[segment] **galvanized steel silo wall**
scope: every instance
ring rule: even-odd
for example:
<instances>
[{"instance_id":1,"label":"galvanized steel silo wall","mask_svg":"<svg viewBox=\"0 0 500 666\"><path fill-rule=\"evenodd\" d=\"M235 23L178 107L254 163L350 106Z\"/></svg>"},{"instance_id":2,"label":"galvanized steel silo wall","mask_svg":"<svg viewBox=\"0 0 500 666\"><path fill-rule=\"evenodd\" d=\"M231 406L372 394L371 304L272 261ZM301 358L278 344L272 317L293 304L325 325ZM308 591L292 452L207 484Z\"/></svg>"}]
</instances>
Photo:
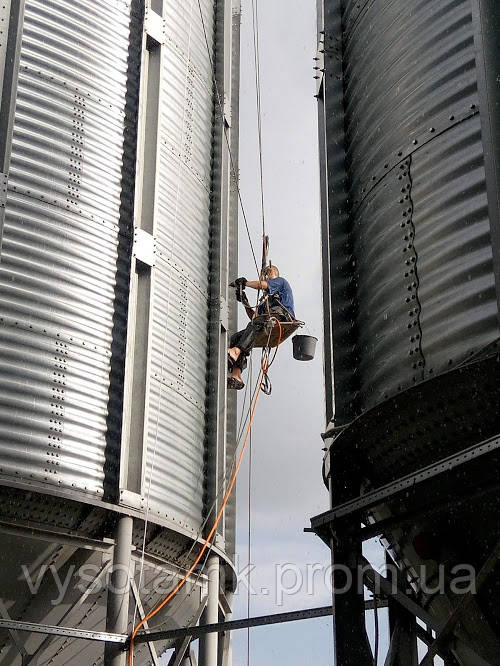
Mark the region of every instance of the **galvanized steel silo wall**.
<instances>
[{"instance_id":1,"label":"galvanized steel silo wall","mask_svg":"<svg viewBox=\"0 0 500 666\"><path fill-rule=\"evenodd\" d=\"M143 29L142 4L123 0L105 1L27 0L26 7L0 272L2 346L1 351L0 473L8 484L15 478L45 487L82 491L142 512L151 509L150 519L199 535L207 492L206 428L208 381L207 369L209 316L219 318L219 304L209 306L211 231L219 222L211 217L215 152L214 74L216 65L216 5L213 0L171 0L154 4L161 14L147 7ZM120 477L127 453L123 445L122 418L126 343L128 356L134 346L142 345L145 362L143 438L136 458L129 463L140 470L133 490ZM155 66L158 86L154 144L157 159L154 187L147 191L149 174L135 171L135 120L127 87L135 85L135 95ZM135 262L137 235L145 229L154 255L146 317L147 340L126 331L131 259ZM142 43L147 44L154 33L160 57L140 73ZM155 234L143 224L141 206L147 196ZM139 129L139 146L149 128L146 114ZM144 109L148 91L141 88ZM222 3L228 12L231 19L231 3Z\"/></svg>"},{"instance_id":2,"label":"galvanized steel silo wall","mask_svg":"<svg viewBox=\"0 0 500 666\"><path fill-rule=\"evenodd\" d=\"M26 3L19 79L0 270L2 354L1 475L85 491L102 497L104 493L110 365L118 255L130 15L130 2L45 2L34 0Z\"/></svg>"},{"instance_id":3,"label":"galvanized steel silo wall","mask_svg":"<svg viewBox=\"0 0 500 666\"><path fill-rule=\"evenodd\" d=\"M235 406L226 398L226 336L236 308L227 302L229 269L234 277L236 254L237 189L229 166L229 145L236 165L240 3L235 0L50 0L26 0L14 121L0 268L0 527L8 555L1 580L11 619L113 631L115 591L106 582L115 557L129 553L137 603L148 611L165 598L167 587L189 568L203 543L205 522L218 507L235 448ZM97 663L103 656L103 642L85 647L69 633L46 641L43 634L28 634L19 643L0 628L0 662L20 663L22 652L56 663ZM158 619L168 627L196 624L207 601L207 574L200 569ZM211 552L212 562L220 562L221 581L214 592L226 594L226 610L233 591L234 504L229 504ZM70 572L71 581L64 599L55 603L50 573ZM83 594L78 575L88 566L95 571L95 582ZM150 656L146 646L136 646L135 661L145 663ZM34 592L24 564L41 584ZM0 68L6 48L0 32ZM0 121L0 155L3 151L3 117ZM175 646L170 640L158 643L159 650Z\"/></svg>"},{"instance_id":4,"label":"galvanized steel silo wall","mask_svg":"<svg viewBox=\"0 0 500 666\"><path fill-rule=\"evenodd\" d=\"M339 108L331 96L329 112L342 114L344 125L335 127L333 117L327 118L327 147L332 157L341 140L345 146L345 165L343 195L329 191L331 210L330 251L333 298L332 314L336 373L339 379L335 394L336 423L340 425L401 392L460 364L498 339L499 330L497 290L498 254L492 235L496 222L488 196L484 157L490 150L484 131L489 111L480 92L481 60L478 56L479 14L476 0L372 1L361 3L354 0L341 3L341 29L325 46L340 62L336 81L327 80L326 87L340 89ZM329 172L330 188L336 174Z\"/></svg>"}]
</instances>

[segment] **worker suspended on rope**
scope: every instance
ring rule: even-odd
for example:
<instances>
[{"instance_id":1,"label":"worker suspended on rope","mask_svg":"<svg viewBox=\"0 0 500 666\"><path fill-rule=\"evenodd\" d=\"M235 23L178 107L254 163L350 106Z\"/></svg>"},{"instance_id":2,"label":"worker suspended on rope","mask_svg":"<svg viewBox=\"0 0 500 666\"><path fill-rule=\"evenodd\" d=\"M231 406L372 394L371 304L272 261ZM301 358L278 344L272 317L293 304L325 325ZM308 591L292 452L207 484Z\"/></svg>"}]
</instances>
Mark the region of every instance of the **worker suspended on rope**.
<instances>
[{"instance_id":1,"label":"worker suspended on rope","mask_svg":"<svg viewBox=\"0 0 500 666\"><path fill-rule=\"evenodd\" d=\"M238 390L244 387L241 375L247 364L247 359L255 343L257 336L268 328L273 319L283 322L295 322L294 304L292 290L287 280L279 276L279 272L277 266L271 265L264 270L260 280L250 281L242 277L234 281L231 286L236 286L236 297L244 306L248 316L251 320L245 329L237 332L231 338L228 353L228 362L231 372L227 382L228 388ZM250 305L245 293L245 287L263 291L264 295L260 301L256 312Z\"/></svg>"}]
</instances>

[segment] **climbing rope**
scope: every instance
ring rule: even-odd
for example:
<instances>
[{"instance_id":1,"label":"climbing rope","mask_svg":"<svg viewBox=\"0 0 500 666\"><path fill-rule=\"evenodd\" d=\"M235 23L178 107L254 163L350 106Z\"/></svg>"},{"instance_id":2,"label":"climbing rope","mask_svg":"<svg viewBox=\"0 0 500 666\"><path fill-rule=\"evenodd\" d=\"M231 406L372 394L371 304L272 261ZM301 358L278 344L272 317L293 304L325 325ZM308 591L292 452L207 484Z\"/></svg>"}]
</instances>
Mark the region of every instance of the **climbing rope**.
<instances>
[{"instance_id":1,"label":"climbing rope","mask_svg":"<svg viewBox=\"0 0 500 666\"><path fill-rule=\"evenodd\" d=\"M252 479L252 430L250 429L249 441L248 464L248 530L247 534L248 542L247 556L248 562L247 599L247 618L250 619L251 585L251 501ZM250 664L250 627L247 627L247 666ZM252 369L250 366L249 371L249 383L252 383L251 377Z\"/></svg>"},{"instance_id":2,"label":"climbing rope","mask_svg":"<svg viewBox=\"0 0 500 666\"><path fill-rule=\"evenodd\" d=\"M266 239L265 218L264 193L263 163L262 134L261 92L260 77L260 61L258 19L258 0L252 0L252 22L254 49L255 90L256 94L257 123L258 135L259 170L260 176L261 209L262 221L262 238Z\"/></svg>"},{"instance_id":3,"label":"climbing rope","mask_svg":"<svg viewBox=\"0 0 500 666\"><path fill-rule=\"evenodd\" d=\"M258 28L258 9L257 0L252 0L256 91L260 182L263 243L263 256L261 273L259 273L247 218L239 185L237 173L226 126L224 122L224 110L217 82L215 68L209 44L200 0L197 0L207 53L210 63L215 95L222 121L222 126L230 163L232 177L234 181L244 222L256 270L260 279L267 260L267 239L265 227L264 191L263 182L262 137L259 41ZM140 628L157 614L175 595L186 583L207 550L206 563L212 544L212 540L234 486L248 440L251 436L252 425L259 394L271 385L267 371L274 360L281 341L282 333L281 323L277 322L279 329L279 339L272 359L269 363L270 348L264 349L258 383L258 387L250 399L249 421L244 441L230 482L212 528L208 534L199 553L185 575L163 601L154 608L134 627L129 644L129 666L133 663L134 640ZM142 548L140 581L142 579L144 562L147 521L147 515L149 511L149 487L148 492L146 518ZM207 521L218 498L216 497L207 516ZM192 552L197 542L197 538L193 543L188 555ZM204 564L198 573L198 580L203 570ZM251 462L248 471L251 473ZM134 624L137 607L134 613Z\"/></svg>"},{"instance_id":4,"label":"climbing rope","mask_svg":"<svg viewBox=\"0 0 500 666\"><path fill-rule=\"evenodd\" d=\"M224 120L224 109L216 77L216 70L208 40L208 38L200 0L198 0L198 4L201 23L204 35L204 39L208 56L210 62L212 81L213 83L220 115L222 119L222 126L230 162L231 172L237 192L238 198L254 262L257 273L258 269L257 261L251 237L247 218L242 198L238 180L238 174L232 152L229 138L226 126Z\"/></svg>"},{"instance_id":5,"label":"climbing rope","mask_svg":"<svg viewBox=\"0 0 500 666\"><path fill-rule=\"evenodd\" d=\"M133 654L135 638L139 630L145 623L150 621L177 593L181 589L182 589L201 560L206 551L209 547L217 529L234 486L242 461L251 429L257 405L266 368L262 367L259 376L259 385L252 407L248 426L234 472L215 520L205 540L199 553L183 577L170 593L141 620L135 627L131 635L129 646L129 652L128 665L132 666L133 662Z\"/></svg>"}]
</instances>

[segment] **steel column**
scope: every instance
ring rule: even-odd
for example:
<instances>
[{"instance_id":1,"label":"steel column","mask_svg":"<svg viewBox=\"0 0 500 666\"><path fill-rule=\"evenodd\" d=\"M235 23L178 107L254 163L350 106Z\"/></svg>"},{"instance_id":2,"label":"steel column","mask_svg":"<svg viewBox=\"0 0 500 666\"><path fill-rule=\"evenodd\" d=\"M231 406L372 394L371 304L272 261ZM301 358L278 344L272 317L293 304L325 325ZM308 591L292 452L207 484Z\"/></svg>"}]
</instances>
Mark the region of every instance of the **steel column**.
<instances>
[{"instance_id":1,"label":"steel column","mask_svg":"<svg viewBox=\"0 0 500 666\"><path fill-rule=\"evenodd\" d=\"M164 53L162 42L163 36L155 31L155 26L162 25L162 17L148 7L142 38L142 49L139 115L139 139L137 153L137 181L140 185L136 192L134 223L134 246L130 284L130 303L127 328L128 332L124 403L124 425L122 437L120 471L120 501L134 505L144 492L144 485L146 460L148 410L151 376L152 300L156 281L154 240L157 232L156 208L159 161L159 124L162 72ZM141 246L152 248L150 252L141 252Z\"/></svg>"},{"instance_id":2,"label":"steel column","mask_svg":"<svg viewBox=\"0 0 500 666\"><path fill-rule=\"evenodd\" d=\"M219 620L219 559L217 555L210 555L206 568L208 579L208 595L207 604L204 616L207 624L216 624ZM218 634L214 632L206 635L200 643L200 666L218 666Z\"/></svg>"},{"instance_id":3,"label":"steel column","mask_svg":"<svg viewBox=\"0 0 500 666\"><path fill-rule=\"evenodd\" d=\"M366 631L364 610L365 606L363 591L363 586L359 580L359 566L362 555L362 543L359 534L359 530L352 530L352 525L359 523L354 515L350 521L343 520L339 522L331 542L333 578L333 605L335 618L334 625L334 662L336 666L373 666L373 658Z\"/></svg>"},{"instance_id":4,"label":"steel column","mask_svg":"<svg viewBox=\"0 0 500 666\"><path fill-rule=\"evenodd\" d=\"M133 519L125 515L117 523L112 572L108 592L106 629L110 633L127 634L130 588L130 577ZM114 643L107 643L105 649L105 666L126 666L126 653Z\"/></svg>"},{"instance_id":5,"label":"steel column","mask_svg":"<svg viewBox=\"0 0 500 666\"><path fill-rule=\"evenodd\" d=\"M328 533L333 575L332 586L334 615L334 663L338 666L373 666L373 657L366 631L364 592L362 572L362 560L361 513L353 512L349 515L341 518L328 526ZM330 506L334 507L338 503L359 495L361 490L360 471L353 457L350 462L350 467L342 451L332 446L330 452L332 469L337 470L337 474L330 477L329 487L330 495Z\"/></svg>"}]
</instances>

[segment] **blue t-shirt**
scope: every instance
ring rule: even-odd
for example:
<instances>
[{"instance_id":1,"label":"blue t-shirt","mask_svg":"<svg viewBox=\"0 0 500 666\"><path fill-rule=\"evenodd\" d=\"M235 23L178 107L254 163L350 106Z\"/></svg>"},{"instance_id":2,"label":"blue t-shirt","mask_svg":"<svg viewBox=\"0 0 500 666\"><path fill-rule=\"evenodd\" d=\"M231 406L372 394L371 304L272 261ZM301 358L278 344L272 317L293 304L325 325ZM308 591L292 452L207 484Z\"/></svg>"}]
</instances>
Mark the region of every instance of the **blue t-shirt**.
<instances>
[{"instance_id":1,"label":"blue t-shirt","mask_svg":"<svg viewBox=\"0 0 500 666\"><path fill-rule=\"evenodd\" d=\"M281 303L291 314L295 319L294 307L294 303L292 290L287 280L281 277L266 280L268 287L268 292L271 294L276 294L279 296Z\"/></svg>"}]
</instances>

